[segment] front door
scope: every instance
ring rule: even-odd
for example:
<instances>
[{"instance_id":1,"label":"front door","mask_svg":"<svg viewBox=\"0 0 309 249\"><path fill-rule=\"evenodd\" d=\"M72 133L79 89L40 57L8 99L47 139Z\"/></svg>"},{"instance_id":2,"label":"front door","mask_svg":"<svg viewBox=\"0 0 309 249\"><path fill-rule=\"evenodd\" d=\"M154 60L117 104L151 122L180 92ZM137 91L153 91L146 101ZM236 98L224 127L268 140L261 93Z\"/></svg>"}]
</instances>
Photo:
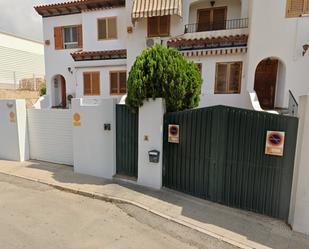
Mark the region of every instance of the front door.
<instances>
[{"instance_id":1,"label":"front door","mask_svg":"<svg viewBox=\"0 0 309 249\"><path fill-rule=\"evenodd\" d=\"M278 60L268 59L266 59L259 63L256 70L255 79L254 90L255 90L259 100L260 104L263 109L272 109L274 108L275 100L275 96L277 79L278 65Z\"/></svg>"},{"instance_id":2,"label":"front door","mask_svg":"<svg viewBox=\"0 0 309 249\"><path fill-rule=\"evenodd\" d=\"M61 79L61 104L62 108L66 108L66 85L65 80L62 76Z\"/></svg>"}]
</instances>

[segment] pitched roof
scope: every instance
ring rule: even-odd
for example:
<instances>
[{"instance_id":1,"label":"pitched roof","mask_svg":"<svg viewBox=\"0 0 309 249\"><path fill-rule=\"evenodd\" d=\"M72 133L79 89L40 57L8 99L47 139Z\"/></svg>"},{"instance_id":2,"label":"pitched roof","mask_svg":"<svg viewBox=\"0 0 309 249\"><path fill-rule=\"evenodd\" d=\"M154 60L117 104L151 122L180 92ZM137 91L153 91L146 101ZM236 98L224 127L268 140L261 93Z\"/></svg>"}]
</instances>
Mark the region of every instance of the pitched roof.
<instances>
[{"instance_id":1,"label":"pitched roof","mask_svg":"<svg viewBox=\"0 0 309 249\"><path fill-rule=\"evenodd\" d=\"M59 16L61 15L76 14L80 13L85 10L92 10L100 8L105 8L124 7L125 5L125 0L78 0L74 1L71 1L60 3L51 4L36 6L33 8L43 17Z\"/></svg>"},{"instance_id":2,"label":"pitched roof","mask_svg":"<svg viewBox=\"0 0 309 249\"><path fill-rule=\"evenodd\" d=\"M95 51L78 51L71 53L71 55L75 61L95 60L100 60L119 59L126 59L127 55L127 50L125 49L121 49L117 50L113 50Z\"/></svg>"}]
</instances>

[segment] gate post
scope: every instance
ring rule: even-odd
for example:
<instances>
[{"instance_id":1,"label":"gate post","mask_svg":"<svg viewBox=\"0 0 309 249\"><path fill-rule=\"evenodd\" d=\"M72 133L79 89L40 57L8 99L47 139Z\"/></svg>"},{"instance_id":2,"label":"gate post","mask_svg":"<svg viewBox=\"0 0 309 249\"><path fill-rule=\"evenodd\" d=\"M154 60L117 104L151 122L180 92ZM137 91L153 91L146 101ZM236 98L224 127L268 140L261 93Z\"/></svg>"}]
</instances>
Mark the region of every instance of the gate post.
<instances>
[{"instance_id":1,"label":"gate post","mask_svg":"<svg viewBox=\"0 0 309 249\"><path fill-rule=\"evenodd\" d=\"M304 233L309 234L309 171L308 163L309 159L309 117L309 95L300 97L299 118L299 124L297 145L293 181L290 212L289 222L292 226L294 230L300 232Z\"/></svg>"},{"instance_id":2,"label":"gate post","mask_svg":"<svg viewBox=\"0 0 309 249\"><path fill-rule=\"evenodd\" d=\"M160 98L155 99L157 100L152 100L146 101L143 106L139 110L139 121L138 144L138 184L158 189L162 188L162 175L163 161L162 163L163 155L163 118L165 111L165 107L164 100ZM149 161L149 155L148 153L153 150L156 150L160 152L159 159L159 163L154 163Z\"/></svg>"},{"instance_id":3,"label":"gate post","mask_svg":"<svg viewBox=\"0 0 309 249\"><path fill-rule=\"evenodd\" d=\"M24 99L19 99L15 100L11 99L1 99L0 104L0 159L19 161L29 160L29 145L28 141L27 118L26 103Z\"/></svg>"}]
</instances>

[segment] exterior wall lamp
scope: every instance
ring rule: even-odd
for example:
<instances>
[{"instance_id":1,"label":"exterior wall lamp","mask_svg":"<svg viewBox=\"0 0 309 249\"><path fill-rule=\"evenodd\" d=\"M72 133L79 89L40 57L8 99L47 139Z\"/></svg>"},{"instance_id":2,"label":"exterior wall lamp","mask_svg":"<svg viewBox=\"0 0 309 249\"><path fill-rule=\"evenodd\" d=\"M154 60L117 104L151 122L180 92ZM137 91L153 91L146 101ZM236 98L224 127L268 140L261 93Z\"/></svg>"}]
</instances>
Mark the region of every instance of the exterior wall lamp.
<instances>
[{"instance_id":1,"label":"exterior wall lamp","mask_svg":"<svg viewBox=\"0 0 309 249\"><path fill-rule=\"evenodd\" d=\"M215 5L215 1L210 1L211 6L213 7Z\"/></svg>"},{"instance_id":2,"label":"exterior wall lamp","mask_svg":"<svg viewBox=\"0 0 309 249\"><path fill-rule=\"evenodd\" d=\"M67 68L69 73L73 74L72 68L70 67Z\"/></svg>"},{"instance_id":3,"label":"exterior wall lamp","mask_svg":"<svg viewBox=\"0 0 309 249\"><path fill-rule=\"evenodd\" d=\"M304 46L303 44L303 51L302 55L304 56L309 48L309 44L305 44Z\"/></svg>"}]
</instances>

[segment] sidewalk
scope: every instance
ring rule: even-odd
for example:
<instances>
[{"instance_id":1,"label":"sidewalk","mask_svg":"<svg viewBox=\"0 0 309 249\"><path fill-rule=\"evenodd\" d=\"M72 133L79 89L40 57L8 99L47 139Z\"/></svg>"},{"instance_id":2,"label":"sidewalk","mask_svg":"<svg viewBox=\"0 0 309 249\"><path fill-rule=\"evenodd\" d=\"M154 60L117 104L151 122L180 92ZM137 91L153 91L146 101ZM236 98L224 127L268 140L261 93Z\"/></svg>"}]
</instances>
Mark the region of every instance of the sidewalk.
<instances>
[{"instance_id":1,"label":"sidewalk","mask_svg":"<svg viewBox=\"0 0 309 249\"><path fill-rule=\"evenodd\" d=\"M223 240L241 248L265 248L288 249L309 249L309 237L292 231L289 227L282 222L268 217L226 207L180 193L165 189L158 191L142 187L137 185L116 180L112 181L90 176L87 176L74 173L72 167L61 165L35 161L28 161L23 163L0 160L0 173L16 176L54 186L57 188L109 201L127 203L140 207L163 217L184 225L209 235Z\"/></svg>"}]
</instances>

